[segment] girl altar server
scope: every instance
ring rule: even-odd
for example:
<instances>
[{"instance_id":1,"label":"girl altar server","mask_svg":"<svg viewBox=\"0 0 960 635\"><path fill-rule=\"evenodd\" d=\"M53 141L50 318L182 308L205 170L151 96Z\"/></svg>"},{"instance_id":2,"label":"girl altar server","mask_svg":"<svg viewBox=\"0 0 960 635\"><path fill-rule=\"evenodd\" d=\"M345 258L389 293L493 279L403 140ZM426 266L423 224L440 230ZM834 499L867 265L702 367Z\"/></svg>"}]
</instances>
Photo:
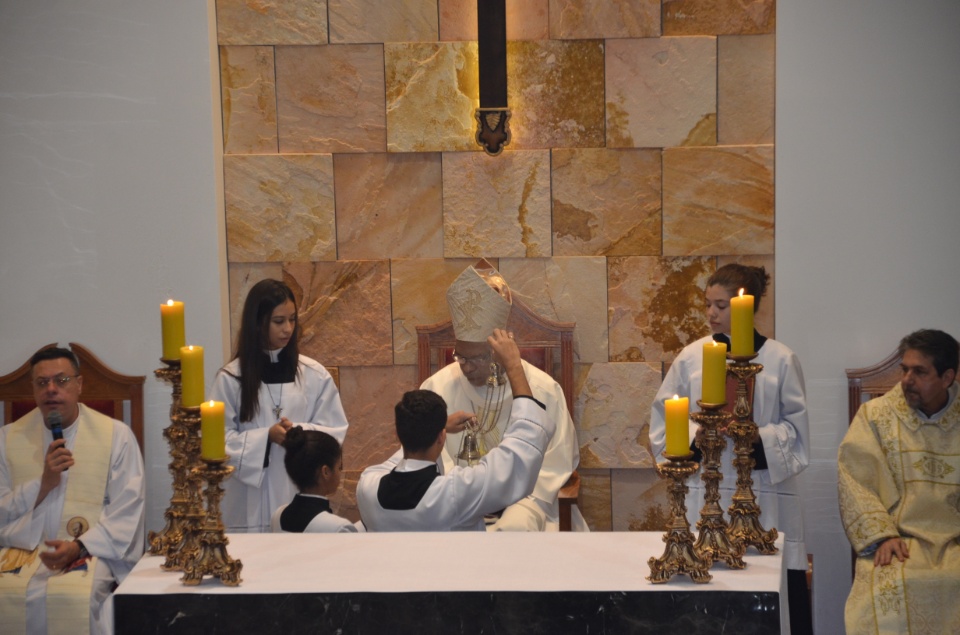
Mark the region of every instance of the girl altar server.
<instances>
[{"instance_id":1,"label":"girl altar server","mask_svg":"<svg viewBox=\"0 0 960 635\"><path fill-rule=\"evenodd\" d=\"M291 501L297 489L285 471L283 443L289 430L295 426L328 432L339 444L344 440L348 426L337 388L330 374L322 365L298 352L299 329L296 302L291 289L281 281L268 279L259 282L251 288L244 304L235 358L216 374L210 398L224 402L226 423L226 450L236 473L224 482L223 520L229 532L269 532L271 517L278 507Z\"/></svg>"},{"instance_id":2,"label":"girl altar server","mask_svg":"<svg viewBox=\"0 0 960 635\"><path fill-rule=\"evenodd\" d=\"M789 348L754 331L755 363L762 364L763 370L754 378L752 419L758 425L759 439L753 446L753 490L761 510L760 523L767 530L775 528L784 536L783 559L788 571L788 588L792 633L811 633L811 615L805 574L808 566L804 541L801 502L795 477L808 466L809 429L804 382L799 360ZM755 313L771 278L763 267L729 264L720 268L708 279L705 290L706 314L712 334L687 345L672 363L653 402L649 435L654 456L659 456L665 446L665 400L675 395L688 396L692 405L701 397L703 357L703 346L712 340L725 343L730 351L731 299L742 290L755 298ZM733 440L728 438L721 457L720 506L726 512L736 489L737 475L733 465ZM696 519L704 504L702 480L698 478L690 478L687 510ZM727 410L733 410L736 378L727 375ZM691 439L695 438L699 426L692 419L689 423Z\"/></svg>"}]
</instances>

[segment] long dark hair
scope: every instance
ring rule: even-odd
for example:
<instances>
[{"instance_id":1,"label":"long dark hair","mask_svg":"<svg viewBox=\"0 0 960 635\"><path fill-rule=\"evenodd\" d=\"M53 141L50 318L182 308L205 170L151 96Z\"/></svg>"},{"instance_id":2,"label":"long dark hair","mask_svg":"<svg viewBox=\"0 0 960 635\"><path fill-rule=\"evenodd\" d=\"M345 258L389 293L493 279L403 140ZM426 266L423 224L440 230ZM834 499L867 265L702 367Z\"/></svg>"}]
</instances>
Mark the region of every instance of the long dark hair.
<instances>
[{"instance_id":1,"label":"long dark hair","mask_svg":"<svg viewBox=\"0 0 960 635\"><path fill-rule=\"evenodd\" d=\"M239 421L251 421L259 411L259 392L268 358L264 353L268 340L271 316L275 309L289 300L293 302L296 311L297 303L292 291L284 282L272 279L266 279L257 283L250 289L244 304L239 332L235 359L239 359L240 373L239 380L241 391ZM285 366L286 374L295 376L298 371L300 325L298 320L292 336L280 354L279 363Z\"/></svg>"},{"instance_id":2,"label":"long dark hair","mask_svg":"<svg viewBox=\"0 0 960 635\"><path fill-rule=\"evenodd\" d=\"M286 471L291 479L301 491L318 484L318 471L321 466L326 466L334 471L342 456L342 449L338 441L330 435L324 432L316 430L305 430L300 426L296 426L287 431L283 445L286 450L284 460Z\"/></svg>"}]
</instances>

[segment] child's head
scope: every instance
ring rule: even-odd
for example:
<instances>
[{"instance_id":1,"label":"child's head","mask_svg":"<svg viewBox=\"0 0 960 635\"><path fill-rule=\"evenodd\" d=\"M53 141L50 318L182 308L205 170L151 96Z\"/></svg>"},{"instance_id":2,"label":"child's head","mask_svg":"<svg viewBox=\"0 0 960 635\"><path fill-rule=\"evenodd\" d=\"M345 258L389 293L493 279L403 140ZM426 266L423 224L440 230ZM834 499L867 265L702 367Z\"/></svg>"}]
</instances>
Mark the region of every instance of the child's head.
<instances>
[{"instance_id":1,"label":"child's head","mask_svg":"<svg viewBox=\"0 0 960 635\"><path fill-rule=\"evenodd\" d=\"M284 461L287 473L300 491L326 495L334 493L340 485L342 469L342 449L337 440L325 432L314 430L306 430L298 426L288 430L283 445L286 451Z\"/></svg>"}]
</instances>

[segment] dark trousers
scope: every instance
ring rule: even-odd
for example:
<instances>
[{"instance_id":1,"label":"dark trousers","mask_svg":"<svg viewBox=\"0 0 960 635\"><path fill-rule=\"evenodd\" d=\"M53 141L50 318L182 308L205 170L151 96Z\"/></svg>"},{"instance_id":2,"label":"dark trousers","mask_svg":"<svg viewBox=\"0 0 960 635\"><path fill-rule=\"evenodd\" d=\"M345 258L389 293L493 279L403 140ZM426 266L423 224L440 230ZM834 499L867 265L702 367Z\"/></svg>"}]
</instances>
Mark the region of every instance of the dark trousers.
<instances>
[{"instance_id":1,"label":"dark trousers","mask_svg":"<svg viewBox=\"0 0 960 635\"><path fill-rule=\"evenodd\" d=\"M787 573L787 591L789 607L791 631L792 635L813 635L811 604L809 592L807 585L806 571L789 569Z\"/></svg>"}]
</instances>

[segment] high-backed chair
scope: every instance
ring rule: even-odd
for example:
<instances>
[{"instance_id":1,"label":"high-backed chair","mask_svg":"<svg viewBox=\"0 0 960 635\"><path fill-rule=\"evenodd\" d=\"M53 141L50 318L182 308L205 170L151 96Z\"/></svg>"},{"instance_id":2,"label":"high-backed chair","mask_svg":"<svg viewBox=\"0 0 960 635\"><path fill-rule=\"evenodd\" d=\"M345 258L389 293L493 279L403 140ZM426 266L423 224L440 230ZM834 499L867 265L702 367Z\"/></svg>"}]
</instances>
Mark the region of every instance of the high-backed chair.
<instances>
[{"instance_id":1,"label":"high-backed chair","mask_svg":"<svg viewBox=\"0 0 960 635\"><path fill-rule=\"evenodd\" d=\"M563 390L569 412L573 415L573 333L576 323L553 321L536 314L531 308L515 297L507 328L513 332L523 359L554 377ZM434 324L417 326L418 344L418 385L439 369L452 362L456 340L451 320ZM572 530L572 507L578 500L580 483L579 474L575 471L558 494L560 531Z\"/></svg>"},{"instance_id":2,"label":"high-backed chair","mask_svg":"<svg viewBox=\"0 0 960 635\"><path fill-rule=\"evenodd\" d=\"M68 345L80 362L80 373L84 379L80 402L117 420L124 421L124 403L129 402L129 424L143 453L143 429L144 419L143 396L144 376L129 376L114 371L86 348L74 342ZM36 407L31 379L31 367L28 360L16 370L0 378L0 399L3 403L4 423L15 421ZM54 347L58 344L48 344L44 349Z\"/></svg>"}]
</instances>

